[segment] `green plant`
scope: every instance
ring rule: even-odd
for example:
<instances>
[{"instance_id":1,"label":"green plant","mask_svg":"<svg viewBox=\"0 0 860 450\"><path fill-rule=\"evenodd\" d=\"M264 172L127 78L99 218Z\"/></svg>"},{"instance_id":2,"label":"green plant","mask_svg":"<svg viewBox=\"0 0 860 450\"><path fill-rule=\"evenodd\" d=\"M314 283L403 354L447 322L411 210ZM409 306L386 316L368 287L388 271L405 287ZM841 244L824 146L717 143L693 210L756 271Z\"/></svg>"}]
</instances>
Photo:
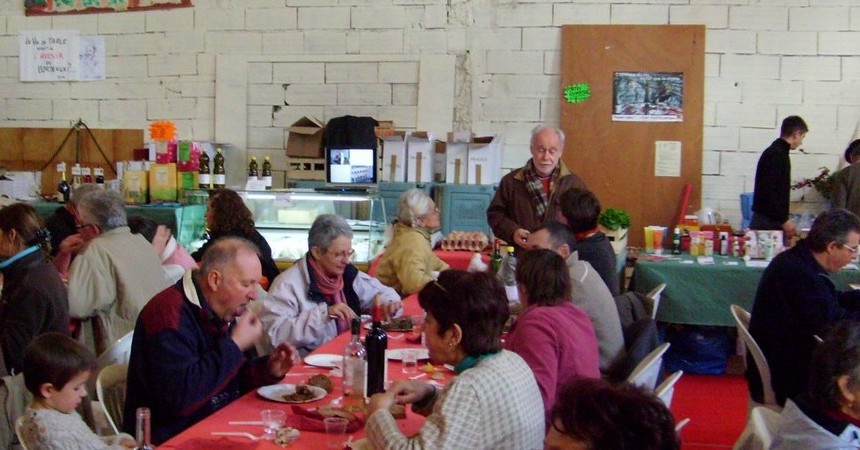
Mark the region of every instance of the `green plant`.
<instances>
[{"instance_id":1,"label":"green plant","mask_svg":"<svg viewBox=\"0 0 860 450\"><path fill-rule=\"evenodd\" d=\"M623 209L608 207L602 211L598 219L598 223L609 230L616 230L624 228L629 228L631 223L629 214Z\"/></svg>"}]
</instances>

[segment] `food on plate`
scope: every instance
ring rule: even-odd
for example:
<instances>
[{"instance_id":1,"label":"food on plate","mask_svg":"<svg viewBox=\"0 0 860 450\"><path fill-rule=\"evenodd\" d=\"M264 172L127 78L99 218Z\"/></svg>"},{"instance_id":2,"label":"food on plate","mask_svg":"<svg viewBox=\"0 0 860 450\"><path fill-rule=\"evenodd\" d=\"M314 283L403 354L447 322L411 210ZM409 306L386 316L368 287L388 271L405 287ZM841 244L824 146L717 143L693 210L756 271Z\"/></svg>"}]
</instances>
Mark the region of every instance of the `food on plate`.
<instances>
[{"instance_id":1,"label":"food on plate","mask_svg":"<svg viewBox=\"0 0 860 450\"><path fill-rule=\"evenodd\" d=\"M300 430L290 427L286 427L277 429L275 434L274 443L282 447L285 447L293 442L299 438L300 434Z\"/></svg>"},{"instance_id":2,"label":"food on plate","mask_svg":"<svg viewBox=\"0 0 860 450\"><path fill-rule=\"evenodd\" d=\"M310 385L319 387L323 389L328 393L331 393L334 387L331 379L327 375L323 374L316 374L307 379L307 384Z\"/></svg>"},{"instance_id":3,"label":"food on plate","mask_svg":"<svg viewBox=\"0 0 860 450\"><path fill-rule=\"evenodd\" d=\"M428 362L427 364L421 367L421 370L426 373L433 373L437 370L435 366Z\"/></svg>"},{"instance_id":4,"label":"food on plate","mask_svg":"<svg viewBox=\"0 0 860 450\"><path fill-rule=\"evenodd\" d=\"M288 394L283 396L284 400L290 402L301 402L310 400L314 398L315 396L314 392L305 384L298 384L296 387L296 391L292 394Z\"/></svg>"},{"instance_id":5,"label":"food on plate","mask_svg":"<svg viewBox=\"0 0 860 450\"><path fill-rule=\"evenodd\" d=\"M343 409L337 408L330 406L320 406L316 411L323 416L328 417L339 417L344 418L351 421L356 419L356 416L351 412L347 411Z\"/></svg>"},{"instance_id":6,"label":"food on plate","mask_svg":"<svg viewBox=\"0 0 860 450\"><path fill-rule=\"evenodd\" d=\"M413 323L410 317L403 317L401 318L396 318L382 324L382 328L386 331L412 331L413 327Z\"/></svg>"}]
</instances>

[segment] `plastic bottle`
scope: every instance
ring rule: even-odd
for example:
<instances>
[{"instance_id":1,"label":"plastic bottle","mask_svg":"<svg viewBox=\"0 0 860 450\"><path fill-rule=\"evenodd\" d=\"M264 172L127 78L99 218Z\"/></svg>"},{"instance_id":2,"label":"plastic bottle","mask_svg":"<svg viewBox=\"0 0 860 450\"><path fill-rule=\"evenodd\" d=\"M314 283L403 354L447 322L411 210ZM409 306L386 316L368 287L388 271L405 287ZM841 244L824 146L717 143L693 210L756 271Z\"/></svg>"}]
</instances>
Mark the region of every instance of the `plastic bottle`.
<instances>
[{"instance_id":1,"label":"plastic bottle","mask_svg":"<svg viewBox=\"0 0 860 450\"><path fill-rule=\"evenodd\" d=\"M722 234L720 238L720 255L724 256L728 255L729 250L728 247L728 240L726 235Z\"/></svg>"},{"instance_id":2,"label":"plastic bottle","mask_svg":"<svg viewBox=\"0 0 860 450\"><path fill-rule=\"evenodd\" d=\"M354 318L351 324L351 339L344 351L343 360L343 390L345 407L349 408L362 406L364 401L365 393L367 369L366 352L364 345L360 342L360 332L361 322L359 318Z\"/></svg>"},{"instance_id":3,"label":"plastic bottle","mask_svg":"<svg viewBox=\"0 0 860 450\"><path fill-rule=\"evenodd\" d=\"M142 407L136 410L136 443L135 450L153 450L154 448L150 440L150 408Z\"/></svg>"},{"instance_id":4,"label":"plastic bottle","mask_svg":"<svg viewBox=\"0 0 860 450\"><path fill-rule=\"evenodd\" d=\"M262 167L262 180L264 181L266 190L272 190L272 174L270 157L265 155Z\"/></svg>"},{"instance_id":5,"label":"plastic bottle","mask_svg":"<svg viewBox=\"0 0 860 450\"><path fill-rule=\"evenodd\" d=\"M213 178L212 183L214 189L224 188L226 184L226 173L224 163L224 157L221 148L216 148L216 154L214 158Z\"/></svg>"},{"instance_id":6,"label":"plastic bottle","mask_svg":"<svg viewBox=\"0 0 860 450\"><path fill-rule=\"evenodd\" d=\"M387 367L385 352L387 348L387 334L382 328L382 320L383 316L382 311L381 298L377 295L374 300L373 311L373 322L371 330L366 335L365 342L367 357L367 381L366 394L368 397L377 393L384 392Z\"/></svg>"},{"instance_id":7,"label":"plastic bottle","mask_svg":"<svg viewBox=\"0 0 860 450\"><path fill-rule=\"evenodd\" d=\"M211 186L211 176L210 159L207 152L204 149L199 156L198 177L198 185L200 189L210 190Z\"/></svg>"},{"instance_id":8,"label":"plastic bottle","mask_svg":"<svg viewBox=\"0 0 860 450\"><path fill-rule=\"evenodd\" d=\"M506 286L516 286L516 276L515 278L517 261L513 246L507 246L507 253L502 262L502 266L500 272L499 271L500 278Z\"/></svg>"}]
</instances>

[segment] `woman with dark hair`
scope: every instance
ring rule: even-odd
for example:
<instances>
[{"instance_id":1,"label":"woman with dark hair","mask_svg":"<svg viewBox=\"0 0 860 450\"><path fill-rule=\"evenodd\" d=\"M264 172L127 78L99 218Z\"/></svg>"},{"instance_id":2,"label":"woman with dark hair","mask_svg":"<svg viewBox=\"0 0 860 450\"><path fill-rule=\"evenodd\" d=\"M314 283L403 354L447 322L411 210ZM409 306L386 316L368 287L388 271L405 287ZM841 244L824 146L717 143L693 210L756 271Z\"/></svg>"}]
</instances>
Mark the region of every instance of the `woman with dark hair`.
<instances>
[{"instance_id":1,"label":"woman with dark hair","mask_svg":"<svg viewBox=\"0 0 860 450\"><path fill-rule=\"evenodd\" d=\"M638 387L625 383L614 386L606 381L597 379L577 379L562 388L557 401L551 412L551 423L545 439L545 450L602 450L606 449L623 450L627 449L646 450L680 450L680 441L674 428L674 419L668 408L655 396Z\"/></svg>"},{"instance_id":2,"label":"woman with dark hair","mask_svg":"<svg viewBox=\"0 0 860 450\"><path fill-rule=\"evenodd\" d=\"M238 193L229 189L216 189L210 194L205 215L206 223L209 233L209 240L199 249L191 255L195 261L199 262L208 247L221 236L235 236L244 238L255 244L259 250L259 256L262 268L262 274L267 280L264 289L271 283L280 272L275 263L272 256L272 251L267 241L256 229L252 214Z\"/></svg>"},{"instance_id":3,"label":"woman with dark hair","mask_svg":"<svg viewBox=\"0 0 860 450\"><path fill-rule=\"evenodd\" d=\"M565 261L555 251L543 249L533 249L524 252L517 265L516 278L520 300L524 309L515 322L506 338L505 347L521 356L533 371L541 392L547 418L556 398L556 391L576 377L600 378L598 347L595 333L587 313L573 305L571 298L571 282Z\"/></svg>"},{"instance_id":4,"label":"woman with dark hair","mask_svg":"<svg viewBox=\"0 0 860 450\"><path fill-rule=\"evenodd\" d=\"M844 321L833 327L812 354L808 386L805 394L787 401L781 415L779 428L770 448L774 450L801 449L839 449L860 447L860 323L853 321Z\"/></svg>"},{"instance_id":5,"label":"woman with dark hair","mask_svg":"<svg viewBox=\"0 0 860 450\"><path fill-rule=\"evenodd\" d=\"M515 353L502 349L501 338L503 326L508 317L508 304L504 289L491 274L449 270L441 273L437 281L428 283L419 293L419 303L427 314L424 325L431 360L453 366L457 376L439 392L432 384L405 380L396 382L386 393L376 394L370 400L365 431L372 448L401 449L501 449L522 450L541 449L545 429L540 391L528 365ZM395 404L411 403L414 412L428 416L418 435L409 438L402 433L388 409Z\"/></svg>"},{"instance_id":6,"label":"woman with dark hair","mask_svg":"<svg viewBox=\"0 0 860 450\"><path fill-rule=\"evenodd\" d=\"M0 271L3 275L3 287L0 296L0 347L9 373L22 371L23 352L32 339L41 334L52 331L67 334L70 320L67 292L57 269L48 259L50 248L50 233L42 227L39 215L30 205L18 203L0 209Z\"/></svg>"},{"instance_id":7,"label":"woman with dark hair","mask_svg":"<svg viewBox=\"0 0 860 450\"><path fill-rule=\"evenodd\" d=\"M614 297L620 293L620 283L617 268L617 259L611 244L605 234L598 229L598 219L601 212L601 206L597 197L590 191L582 189L572 189L563 193L559 199L560 207L560 214L556 219L568 226L574 236L575 242L570 251L578 253L580 260L589 262L600 275Z\"/></svg>"},{"instance_id":8,"label":"woman with dark hair","mask_svg":"<svg viewBox=\"0 0 860 450\"><path fill-rule=\"evenodd\" d=\"M161 259L162 267L165 272L166 279L172 284L182 278L186 270L196 269L198 265L183 247L179 245L169 229L165 225L160 225L153 220L142 216L128 216L128 225L132 233L141 235L154 246Z\"/></svg>"}]
</instances>

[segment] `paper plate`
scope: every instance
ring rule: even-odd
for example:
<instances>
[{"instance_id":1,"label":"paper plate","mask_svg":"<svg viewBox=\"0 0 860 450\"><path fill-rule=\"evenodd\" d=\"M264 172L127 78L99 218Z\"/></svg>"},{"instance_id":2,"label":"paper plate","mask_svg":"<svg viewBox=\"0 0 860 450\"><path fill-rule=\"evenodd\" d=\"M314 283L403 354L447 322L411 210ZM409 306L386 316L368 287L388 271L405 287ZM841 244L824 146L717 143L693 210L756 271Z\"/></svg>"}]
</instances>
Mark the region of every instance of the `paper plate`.
<instances>
[{"instance_id":1,"label":"paper plate","mask_svg":"<svg viewBox=\"0 0 860 450\"><path fill-rule=\"evenodd\" d=\"M293 394L296 392L296 385L292 384L276 384L274 385L264 386L257 389L257 393L262 397L274 401L284 403L305 403L318 400L326 396L327 392L322 388L315 386L307 386L315 396L308 399L296 401L286 400L283 396Z\"/></svg>"},{"instance_id":2,"label":"paper plate","mask_svg":"<svg viewBox=\"0 0 860 450\"><path fill-rule=\"evenodd\" d=\"M399 361L403 359L403 355L410 352L416 354L418 360L429 360L429 350L425 348L402 348L400 349L395 349L387 350L386 354L389 360L395 360Z\"/></svg>"},{"instance_id":3,"label":"paper plate","mask_svg":"<svg viewBox=\"0 0 860 450\"><path fill-rule=\"evenodd\" d=\"M313 354L305 357L304 362L309 365L326 368L334 368L339 367L342 363L343 357L342 355L328 354Z\"/></svg>"}]
</instances>

